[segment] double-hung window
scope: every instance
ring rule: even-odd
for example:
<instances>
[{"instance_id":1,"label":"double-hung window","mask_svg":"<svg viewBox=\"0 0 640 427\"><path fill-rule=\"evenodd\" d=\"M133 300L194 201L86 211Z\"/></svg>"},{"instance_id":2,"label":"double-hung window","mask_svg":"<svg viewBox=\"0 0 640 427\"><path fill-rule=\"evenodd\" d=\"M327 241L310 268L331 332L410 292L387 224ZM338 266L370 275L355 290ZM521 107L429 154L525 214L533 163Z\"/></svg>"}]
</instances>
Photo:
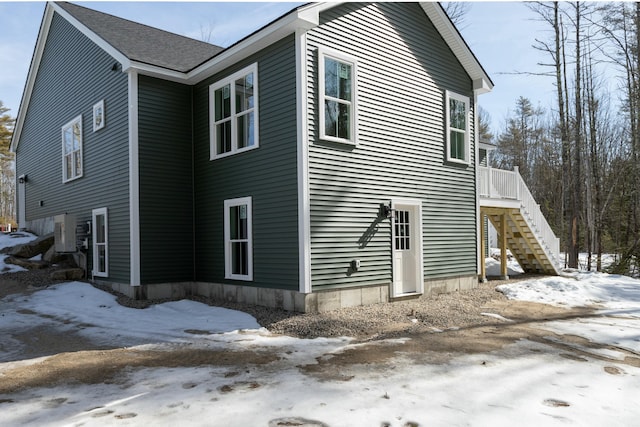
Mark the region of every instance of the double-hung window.
<instances>
[{"instance_id":1,"label":"double-hung window","mask_svg":"<svg viewBox=\"0 0 640 427\"><path fill-rule=\"evenodd\" d=\"M103 277L108 277L108 257L108 225L107 208L101 208L92 210L92 223L93 245L93 267L92 272L94 276Z\"/></svg>"},{"instance_id":2,"label":"double-hung window","mask_svg":"<svg viewBox=\"0 0 640 427\"><path fill-rule=\"evenodd\" d=\"M252 229L252 201L251 197L246 197L237 199L225 200L224 205L224 216L225 264L225 278L230 279L250 281L253 280Z\"/></svg>"},{"instance_id":3,"label":"double-hung window","mask_svg":"<svg viewBox=\"0 0 640 427\"><path fill-rule=\"evenodd\" d=\"M321 139L329 141L355 144L357 140L356 111L356 80L357 64L355 58L324 48L318 48L319 74L319 130Z\"/></svg>"},{"instance_id":4,"label":"double-hung window","mask_svg":"<svg viewBox=\"0 0 640 427\"><path fill-rule=\"evenodd\" d=\"M258 75L257 64L253 64L210 86L210 160L216 159L255 148L259 146L258 127Z\"/></svg>"},{"instance_id":5,"label":"double-hung window","mask_svg":"<svg viewBox=\"0 0 640 427\"><path fill-rule=\"evenodd\" d=\"M468 97L447 91L445 99L446 105L446 141L447 161L469 164L470 160L470 150L469 146L470 134L469 126L470 120L470 102Z\"/></svg>"},{"instance_id":6,"label":"double-hung window","mask_svg":"<svg viewBox=\"0 0 640 427\"><path fill-rule=\"evenodd\" d=\"M67 182L81 177L83 173L82 158L82 147L83 143L82 124L82 116L80 115L62 127L62 154L63 182Z\"/></svg>"}]
</instances>

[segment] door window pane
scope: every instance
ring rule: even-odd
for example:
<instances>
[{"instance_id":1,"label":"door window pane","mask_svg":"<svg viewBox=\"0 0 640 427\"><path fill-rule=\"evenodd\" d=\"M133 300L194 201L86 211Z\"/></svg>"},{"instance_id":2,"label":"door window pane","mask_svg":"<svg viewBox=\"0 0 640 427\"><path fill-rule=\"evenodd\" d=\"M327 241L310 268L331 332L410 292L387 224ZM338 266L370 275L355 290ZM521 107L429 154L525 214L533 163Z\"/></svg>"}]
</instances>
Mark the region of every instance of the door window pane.
<instances>
[{"instance_id":1,"label":"door window pane","mask_svg":"<svg viewBox=\"0 0 640 427\"><path fill-rule=\"evenodd\" d=\"M395 214L395 220L394 224L395 234L395 250L410 250L410 224L409 211L398 210Z\"/></svg>"}]
</instances>

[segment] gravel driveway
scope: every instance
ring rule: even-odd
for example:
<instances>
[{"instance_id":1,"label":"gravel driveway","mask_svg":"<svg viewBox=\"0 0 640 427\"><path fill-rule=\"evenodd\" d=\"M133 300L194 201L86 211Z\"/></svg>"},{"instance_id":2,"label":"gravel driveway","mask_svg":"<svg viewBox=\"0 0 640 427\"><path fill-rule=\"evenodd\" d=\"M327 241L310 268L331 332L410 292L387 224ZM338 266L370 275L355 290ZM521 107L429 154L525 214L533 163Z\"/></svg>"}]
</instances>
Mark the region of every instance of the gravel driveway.
<instances>
[{"instance_id":1,"label":"gravel driveway","mask_svg":"<svg viewBox=\"0 0 640 427\"><path fill-rule=\"evenodd\" d=\"M524 275L509 281L494 280L482 283L475 289L396 302L348 308L317 314L303 314L256 306L219 301L198 297L191 298L209 305L220 306L249 313L255 317L258 323L273 333L305 338L350 336L363 340L384 339L408 333L430 332L455 328L463 328L473 325L486 325L495 323L497 318L485 315L492 305L508 306L510 304L504 295L495 291L495 287L504 283L523 280L533 277L541 277ZM4 274L0 278L0 299L9 293L30 292L55 283L49 279L50 269ZM137 301L118 294L118 302L126 307L142 308L169 300L147 300ZM102 290L113 293L108 288L96 286Z\"/></svg>"},{"instance_id":2,"label":"gravel driveway","mask_svg":"<svg viewBox=\"0 0 640 427\"><path fill-rule=\"evenodd\" d=\"M504 281L491 281L480 285L476 289L399 302L349 308L318 314L299 314L253 306L218 302L195 298L204 303L244 311L254 316L261 325L273 333L303 338L351 336L362 345L336 355L320 359L314 364L299 367L305 373L323 380L344 380L352 367L365 365L384 370L386 362L400 353L416 363L443 363L457 355L492 351L523 338L562 347L568 357L581 358L582 354L558 341L548 340L550 332L537 328L538 324L549 320L591 315L591 308L569 309L534 303L508 300L494 288ZM50 386L61 381L74 381L90 384L116 380L133 368L156 367L199 366L203 364L247 364L266 365L279 358L277 348L259 352L210 351L199 349L179 348L174 351L160 351L131 348L110 348L98 346L77 334L61 332L44 327L30 329L28 333L11 335L25 346L21 356L24 361L42 356L52 356L36 365L16 366L2 372L3 381L0 385L0 394L33 387ZM50 284L46 271L3 274L0 278L0 298L10 294L33 292ZM119 295L118 302L128 307L143 308L162 301L136 301ZM411 339L392 340L399 337Z\"/></svg>"}]
</instances>

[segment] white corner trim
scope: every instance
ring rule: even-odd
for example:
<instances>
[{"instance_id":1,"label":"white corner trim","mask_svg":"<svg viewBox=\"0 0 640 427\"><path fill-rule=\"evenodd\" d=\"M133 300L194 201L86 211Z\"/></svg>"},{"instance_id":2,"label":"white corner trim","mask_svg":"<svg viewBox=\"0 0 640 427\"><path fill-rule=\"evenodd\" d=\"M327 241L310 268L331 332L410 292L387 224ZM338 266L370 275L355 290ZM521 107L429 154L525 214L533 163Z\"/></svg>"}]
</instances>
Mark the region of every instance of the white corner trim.
<instances>
[{"instance_id":1,"label":"white corner trim","mask_svg":"<svg viewBox=\"0 0 640 427\"><path fill-rule=\"evenodd\" d=\"M134 71L129 71L128 76L128 111L129 133L129 197L130 229L130 286L138 286L141 284L140 277L140 236L139 193L139 178L138 137L138 74Z\"/></svg>"},{"instance_id":2,"label":"white corner trim","mask_svg":"<svg viewBox=\"0 0 640 427\"><path fill-rule=\"evenodd\" d=\"M480 200L479 195L480 191L478 162L480 145L479 136L479 122L478 93L474 90L473 105L474 129L473 135L474 137L473 143L475 151L473 165L475 173L475 214L476 228L475 226L477 244L476 248L477 258L477 272L480 276L482 262L484 262L481 257L481 245L485 245L481 238L480 227L484 227L484 224L480 217Z\"/></svg>"},{"instance_id":3,"label":"white corner trim","mask_svg":"<svg viewBox=\"0 0 640 427\"><path fill-rule=\"evenodd\" d=\"M310 226L310 203L309 180L309 147L307 118L308 110L307 87L307 39L305 30L297 30L295 39L296 45L296 94L297 116L297 153L298 159L297 163L298 179L298 226L299 248L299 293L312 293L311 272L311 249Z\"/></svg>"}]
</instances>

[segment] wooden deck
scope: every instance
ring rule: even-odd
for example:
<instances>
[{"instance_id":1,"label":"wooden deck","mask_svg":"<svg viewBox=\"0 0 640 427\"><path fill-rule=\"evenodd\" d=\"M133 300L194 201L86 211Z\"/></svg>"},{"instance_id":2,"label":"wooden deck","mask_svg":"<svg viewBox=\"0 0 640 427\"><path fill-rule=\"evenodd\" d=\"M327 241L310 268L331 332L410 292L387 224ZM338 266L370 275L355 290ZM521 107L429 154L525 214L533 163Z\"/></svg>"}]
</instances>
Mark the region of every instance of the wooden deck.
<instances>
[{"instance_id":1,"label":"wooden deck","mask_svg":"<svg viewBox=\"0 0 640 427\"><path fill-rule=\"evenodd\" d=\"M509 171L483 167L479 167L480 211L481 236L484 240L484 222L486 218L492 223L498 234L502 250L501 276L507 277L506 260L506 247L510 250L525 272L551 274L556 275L560 273L559 254L559 240L551 229L517 170ZM485 254L481 254L482 263L480 275L482 280L486 278L486 270L484 264Z\"/></svg>"}]
</instances>

